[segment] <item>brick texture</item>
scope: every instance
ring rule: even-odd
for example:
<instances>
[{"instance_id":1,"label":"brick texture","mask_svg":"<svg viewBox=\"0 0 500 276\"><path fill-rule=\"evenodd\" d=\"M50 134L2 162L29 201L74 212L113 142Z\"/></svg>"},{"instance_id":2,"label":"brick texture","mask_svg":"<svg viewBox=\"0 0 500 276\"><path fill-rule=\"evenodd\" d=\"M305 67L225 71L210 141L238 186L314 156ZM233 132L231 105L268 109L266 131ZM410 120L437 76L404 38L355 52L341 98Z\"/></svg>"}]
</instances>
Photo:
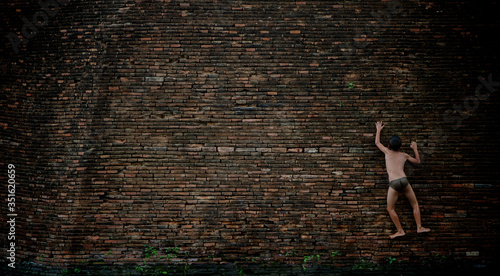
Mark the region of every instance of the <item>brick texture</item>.
<instances>
[{"instance_id":1,"label":"brick texture","mask_svg":"<svg viewBox=\"0 0 500 276\"><path fill-rule=\"evenodd\" d=\"M299 256L339 251L337 266L351 266L363 259L377 264L391 257L402 263L431 262L440 256L487 266L498 256L499 234L499 92L494 92L500 85L498 46L498 2L455 1L450 3L415 1L204 1L154 0L62 1L40 28L15 52L6 34L22 34L24 22L43 9L36 1L2 1L0 8L5 14L2 27L0 112L2 207L0 240L7 241L7 164L16 164L17 254L19 262L45 256L36 262L46 266L70 266L86 260L123 264L141 263L145 244L164 249L175 245L195 259L217 263L250 257L271 260L293 253ZM421 206L423 223L433 232L417 236L410 206L403 196L396 205L408 237L393 241L387 236L395 230L385 209L387 186L383 154L374 146L375 120L386 124L382 137L384 144L393 133L401 136L407 153L410 140L417 140L424 163L407 167L407 173Z\"/></svg>"}]
</instances>

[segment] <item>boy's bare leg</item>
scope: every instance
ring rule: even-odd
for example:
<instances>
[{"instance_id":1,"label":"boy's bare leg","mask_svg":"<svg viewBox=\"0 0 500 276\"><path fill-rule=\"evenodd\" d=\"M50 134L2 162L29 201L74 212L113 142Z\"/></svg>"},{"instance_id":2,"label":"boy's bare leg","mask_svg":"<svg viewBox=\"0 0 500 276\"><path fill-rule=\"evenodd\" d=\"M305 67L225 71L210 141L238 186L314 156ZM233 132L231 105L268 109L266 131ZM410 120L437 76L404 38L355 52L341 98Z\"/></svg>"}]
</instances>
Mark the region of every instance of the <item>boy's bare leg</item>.
<instances>
[{"instance_id":1,"label":"boy's bare leg","mask_svg":"<svg viewBox=\"0 0 500 276\"><path fill-rule=\"evenodd\" d=\"M408 186L403 192L404 194L408 199L413 209L413 212L414 216L417 226L417 232L420 233L428 232L431 230L430 229L422 227L421 222L421 217L420 212L419 205L414 192L410 184Z\"/></svg>"},{"instance_id":2,"label":"boy's bare leg","mask_svg":"<svg viewBox=\"0 0 500 276\"><path fill-rule=\"evenodd\" d=\"M392 240L393 239L397 237L404 236L405 234L400 223L398 216L395 210L395 204L398 198L399 193L395 190L391 188L388 189L387 200L387 212L388 210L390 216L398 231L394 234L389 236Z\"/></svg>"}]
</instances>

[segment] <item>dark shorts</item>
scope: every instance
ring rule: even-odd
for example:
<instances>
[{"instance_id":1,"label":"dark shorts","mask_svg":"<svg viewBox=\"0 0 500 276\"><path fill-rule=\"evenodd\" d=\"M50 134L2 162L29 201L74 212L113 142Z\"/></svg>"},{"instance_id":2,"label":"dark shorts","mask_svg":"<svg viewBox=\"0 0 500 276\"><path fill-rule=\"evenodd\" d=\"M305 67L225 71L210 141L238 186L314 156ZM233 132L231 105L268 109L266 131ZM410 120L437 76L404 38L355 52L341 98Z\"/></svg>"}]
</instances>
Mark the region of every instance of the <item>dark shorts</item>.
<instances>
[{"instance_id":1,"label":"dark shorts","mask_svg":"<svg viewBox=\"0 0 500 276\"><path fill-rule=\"evenodd\" d=\"M399 192L402 192L409 184L409 183L406 177L401 177L403 178L400 178L390 181L389 186L390 187Z\"/></svg>"}]
</instances>

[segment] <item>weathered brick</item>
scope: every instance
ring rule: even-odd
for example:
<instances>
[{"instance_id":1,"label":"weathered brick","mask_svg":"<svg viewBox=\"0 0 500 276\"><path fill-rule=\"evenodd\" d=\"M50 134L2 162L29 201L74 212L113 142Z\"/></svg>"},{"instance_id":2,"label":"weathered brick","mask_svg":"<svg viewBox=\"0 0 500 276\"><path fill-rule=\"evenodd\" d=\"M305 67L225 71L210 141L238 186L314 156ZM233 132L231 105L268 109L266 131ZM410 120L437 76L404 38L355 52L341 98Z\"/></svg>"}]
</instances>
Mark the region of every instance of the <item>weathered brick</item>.
<instances>
[{"instance_id":1,"label":"weathered brick","mask_svg":"<svg viewBox=\"0 0 500 276\"><path fill-rule=\"evenodd\" d=\"M225 263L250 256L300 263L306 255L340 252L341 260L334 265L346 267L359 263L361 259L383 263L391 256L402 262L434 262L437 255L472 261L476 265L490 264L498 249L498 133L498 94L487 87L488 80L494 89L500 78L494 38L499 26L493 2L470 10L471 2L375 1L347 1L339 5L328 1L171 1L69 1L15 53L6 37L9 32L23 34L23 16L29 19L40 9L36 1L3 1L0 5L3 15L4 48L0 50L2 77L0 107L1 183L7 183L5 164L18 165L16 195L19 246L16 253L23 261L46 255L44 265L77 265L85 259L101 259L110 250L116 253L104 257L106 264L143 263L144 245L153 244L162 249L176 245L200 260ZM411 208L404 196L397 202L401 220L408 234L405 239L391 241L387 237L394 229L385 209L387 182L383 156L374 145L375 122L384 120L383 143L394 133L404 138L403 150L410 152L409 141L418 141L423 164L405 168L421 205L423 223L434 231L425 235L415 235ZM1 233L8 233L4 215L0 217ZM291 251L303 258L290 259L282 256ZM0 197L8 198L4 188Z\"/></svg>"}]
</instances>

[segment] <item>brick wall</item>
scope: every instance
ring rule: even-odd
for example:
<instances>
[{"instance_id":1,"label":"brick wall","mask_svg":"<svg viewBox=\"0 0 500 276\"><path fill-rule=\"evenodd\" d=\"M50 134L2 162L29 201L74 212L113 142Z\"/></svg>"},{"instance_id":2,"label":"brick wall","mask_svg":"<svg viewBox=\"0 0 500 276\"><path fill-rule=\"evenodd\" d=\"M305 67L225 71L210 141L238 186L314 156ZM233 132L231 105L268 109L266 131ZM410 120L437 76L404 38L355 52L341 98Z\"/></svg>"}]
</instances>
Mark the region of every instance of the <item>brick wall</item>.
<instances>
[{"instance_id":1,"label":"brick wall","mask_svg":"<svg viewBox=\"0 0 500 276\"><path fill-rule=\"evenodd\" d=\"M394 258L401 264L440 262L444 258L490 266L497 255L499 240L498 93L493 92L500 80L498 49L495 39L499 25L496 0L482 5L467 0L450 3L415 1L73 1L61 1L49 11L33 1L10 1L0 4L3 13L1 60L1 164L2 198L1 241L7 247L7 163L16 165L17 261L63 267L84 262L124 264L142 263L145 244L162 250L177 246L194 260L215 263L245 259L297 261L299 257L319 254L323 263L336 251L336 267L358 265L361 259L376 264ZM382 137L384 144L393 133L401 136L407 153L410 140L417 140L424 164L407 167L407 173L420 202L424 225L433 229L428 235L417 235L409 204L403 197L396 205L408 237L391 241L388 236L395 229L385 209L387 185L383 155L374 145L375 121L383 120L386 125ZM13 48L6 34L20 35L37 12L45 25L26 33L30 40Z\"/></svg>"}]
</instances>

